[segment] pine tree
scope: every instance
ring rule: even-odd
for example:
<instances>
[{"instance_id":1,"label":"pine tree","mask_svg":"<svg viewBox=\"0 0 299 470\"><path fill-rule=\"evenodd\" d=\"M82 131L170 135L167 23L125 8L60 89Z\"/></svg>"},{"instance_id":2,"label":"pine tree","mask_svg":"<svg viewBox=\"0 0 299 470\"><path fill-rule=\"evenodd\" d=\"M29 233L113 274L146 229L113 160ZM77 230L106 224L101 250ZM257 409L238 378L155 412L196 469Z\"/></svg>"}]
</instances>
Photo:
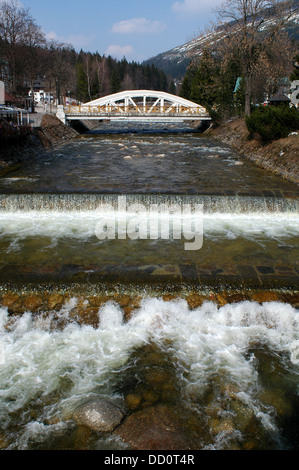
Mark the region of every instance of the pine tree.
<instances>
[{"instance_id":1,"label":"pine tree","mask_svg":"<svg viewBox=\"0 0 299 470\"><path fill-rule=\"evenodd\" d=\"M113 93L118 93L121 89L121 83L120 78L118 72L115 67L112 73L110 80L110 91L113 95Z\"/></svg>"},{"instance_id":2,"label":"pine tree","mask_svg":"<svg viewBox=\"0 0 299 470\"><path fill-rule=\"evenodd\" d=\"M84 71L82 61L78 62L76 67L77 91L77 97L79 101L83 102L87 102L88 100L88 91L87 80L86 75Z\"/></svg>"},{"instance_id":3,"label":"pine tree","mask_svg":"<svg viewBox=\"0 0 299 470\"><path fill-rule=\"evenodd\" d=\"M181 86L180 93L179 93L181 97L186 99L190 99L191 93L192 84L195 79L196 70L197 66L196 64L192 62L187 69L186 73Z\"/></svg>"}]
</instances>

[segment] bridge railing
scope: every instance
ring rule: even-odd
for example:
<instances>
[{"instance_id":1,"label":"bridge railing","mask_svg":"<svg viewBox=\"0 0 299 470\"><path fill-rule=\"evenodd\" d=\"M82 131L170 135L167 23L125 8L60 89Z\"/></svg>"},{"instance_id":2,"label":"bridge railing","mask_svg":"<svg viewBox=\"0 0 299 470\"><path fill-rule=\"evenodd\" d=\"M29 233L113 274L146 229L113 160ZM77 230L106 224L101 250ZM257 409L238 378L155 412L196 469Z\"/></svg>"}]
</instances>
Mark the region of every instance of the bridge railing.
<instances>
[{"instance_id":1,"label":"bridge railing","mask_svg":"<svg viewBox=\"0 0 299 470\"><path fill-rule=\"evenodd\" d=\"M154 106L126 106L109 105L99 106L65 106L64 111L66 115L76 116L76 115L80 116L84 115L88 116L97 115L101 116L114 115L132 116L133 115L161 115L165 116L192 115L200 115L207 114L199 107L184 107L181 105L174 105L169 106L169 105L162 106L158 105Z\"/></svg>"}]
</instances>

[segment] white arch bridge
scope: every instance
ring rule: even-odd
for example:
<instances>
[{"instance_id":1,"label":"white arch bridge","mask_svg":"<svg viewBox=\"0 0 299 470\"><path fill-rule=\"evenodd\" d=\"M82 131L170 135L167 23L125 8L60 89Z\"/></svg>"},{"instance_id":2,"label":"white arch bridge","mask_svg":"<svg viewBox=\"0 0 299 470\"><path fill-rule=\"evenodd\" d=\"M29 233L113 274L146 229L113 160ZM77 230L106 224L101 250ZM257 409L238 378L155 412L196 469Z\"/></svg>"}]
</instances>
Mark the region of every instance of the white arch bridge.
<instances>
[{"instance_id":1,"label":"white arch bridge","mask_svg":"<svg viewBox=\"0 0 299 470\"><path fill-rule=\"evenodd\" d=\"M137 122L173 122L196 121L210 121L211 119L206 109L202 106L186 99L164 92L147 90L129 90L106 96L78 106L58 106L57 117L64 123L69 121L84 120L99 120Z\"/></svg>"}]
</instances>

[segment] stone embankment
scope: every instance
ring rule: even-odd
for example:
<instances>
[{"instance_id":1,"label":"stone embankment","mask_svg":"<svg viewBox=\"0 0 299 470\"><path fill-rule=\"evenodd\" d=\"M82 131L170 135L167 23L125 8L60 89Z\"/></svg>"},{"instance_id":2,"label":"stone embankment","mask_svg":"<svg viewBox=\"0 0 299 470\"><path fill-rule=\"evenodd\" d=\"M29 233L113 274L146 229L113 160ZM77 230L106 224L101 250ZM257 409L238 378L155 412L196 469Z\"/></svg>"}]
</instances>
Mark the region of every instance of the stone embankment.
<instances>
[{"instance_id":1,"label":"stone embankment","mask_svg":"<svg viewBox=\"0 0 299 470\"><path fill-rule=\"evenodd\" d=\"M290 134L287 138L280 139L264 145L258 135L254 135L251 139L244 118L239 118L230 121L219 126L211 128L205 132L205 135L227 144L252 161L259 166L280 176L292 182L299 183L299 132Z\"/></svg>"},{"instance_id":2,"label":"stone embankment","mask_svg":"<svg viewBox=\"0 0 299 470\"><path fill-rule=\"evenodd\" d=\"M78 136L78 132L71 128L62 124L62 123L57 117L49 115L44 115L41 124L40 128L36 128L36 134L44 149L49 149L54 146L69 141Z\"/></svg>"},{"instance_id":3,"label":"stone embankment","mask_svg":"<svg viewBox=\"0 0 299 470\"><path fill-rule=\"evenodd\" d=\"M22 141L16 142L10 142L0 146L0 174L2 174L13 165L17 164L18 162L25 161L35 155L38 155L45 151L49 150L53 147L73 139L78 136L78 132L71 128L62 124L60 120L54 116L50 115L44 115L41 122L41 126L33 129Z\"/></svg>"}]
</instances>

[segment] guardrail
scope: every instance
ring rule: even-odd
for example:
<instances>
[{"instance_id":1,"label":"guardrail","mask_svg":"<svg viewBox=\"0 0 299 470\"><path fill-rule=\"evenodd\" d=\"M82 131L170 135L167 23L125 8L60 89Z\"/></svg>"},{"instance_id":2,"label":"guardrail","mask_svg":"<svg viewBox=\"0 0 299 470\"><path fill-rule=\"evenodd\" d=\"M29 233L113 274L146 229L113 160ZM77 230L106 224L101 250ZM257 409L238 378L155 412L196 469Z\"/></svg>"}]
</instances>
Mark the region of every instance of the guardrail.
<instances>
[{"instance_id":1,"label":"guardrail","mask_svg":"<svg viewBox=\"0 0 299 470\"><path fill-rule=\"evenodd\" d=\"M64 111L67 116L79 116L84 115L88 116L97 115L101 115L105 116L109 115L130 116L134 115L138 116L142 115L147 116L151 115L162 116L184 116L186 115L191 116L196 115L200 116L207 115L207 113L203 113L201 107L183 107L178 105L174 106L140 106L142 107L108 105L100 106L82 106L65 106Z\"/></svg>"},{"instance_id":2,"label":"guardrail","mask_svg":"<svg viewBox=\"0 0 299 470\"><path fill-rule=\"evenodd\" d=\"M27 125L29 125L29 115L28 111L24 109L11 107L7 106L0 106L0 118L6 119L8 122L10 121L20 126Z\"/></svg>"}]
</instances>

